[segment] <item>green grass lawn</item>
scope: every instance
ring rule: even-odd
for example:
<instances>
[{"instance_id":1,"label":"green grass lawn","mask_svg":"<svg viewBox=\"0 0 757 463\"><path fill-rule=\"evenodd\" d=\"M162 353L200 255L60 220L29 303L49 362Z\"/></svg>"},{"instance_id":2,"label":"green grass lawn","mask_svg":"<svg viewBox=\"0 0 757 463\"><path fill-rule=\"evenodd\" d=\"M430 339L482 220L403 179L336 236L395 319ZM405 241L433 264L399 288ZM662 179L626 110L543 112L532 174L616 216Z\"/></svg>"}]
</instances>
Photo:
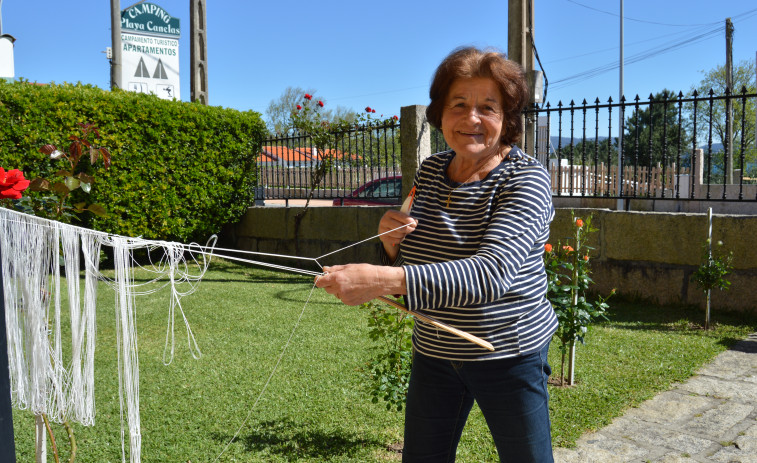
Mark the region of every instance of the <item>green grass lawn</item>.
<instances>
[{"instance_id":1,"label":"green grass lawn","mask_svg":"<svg viewBox=\"0 0 757 463\"><path fill-rule=\"evenodd\" d=\"M372 404L362 387L359 369L368 360L367 311L345 306L321 290L316 290L272 380L254 409L249 413L271 373L304 306L313 283L311 278L239 266L215 260L196 292L181 301L203 354L197 361L190 354L183 325L177 317L175 360L168 367L162 364L169 294L165 290L152 296L137 296L140 369L140 399L143 462L213 462L249 414L249 420L218 462L343 462L398 461L400 456L386 447L402 440L403 413L387 411L383 404ZM625 410L692 375L694 371L737 340L757 330L757 318L713 313L714 329L706 333L697 327L703 320L703 312L677 307L662 307L611 299L610 321L595 325L587 337L587 344L577 349L576 387L550 389L554 441L556 446L571 446L583 432L602 427ZM74 426L78 447L77 462L121 462L121 447L113 291L102 284L99 293L96 365L96 423L94 427ZM496 461L496 452L481 414L475 407L459 446L458 461ZM34 419L28 411L13 410L18 462L34 461ZM67 440L62 426L53 425L64 461L68 459ZM555 375L559 374L560 361L558 347L553 342L550 359Z\"/></svg>"}]
</instances>

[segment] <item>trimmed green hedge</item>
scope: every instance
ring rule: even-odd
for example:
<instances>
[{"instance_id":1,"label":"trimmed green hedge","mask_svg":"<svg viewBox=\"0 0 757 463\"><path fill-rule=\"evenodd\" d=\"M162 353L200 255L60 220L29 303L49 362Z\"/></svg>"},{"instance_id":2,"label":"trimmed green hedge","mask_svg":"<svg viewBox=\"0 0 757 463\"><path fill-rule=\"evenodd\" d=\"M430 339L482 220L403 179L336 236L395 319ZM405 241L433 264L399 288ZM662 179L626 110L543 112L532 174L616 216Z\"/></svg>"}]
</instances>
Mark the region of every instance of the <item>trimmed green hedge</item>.
<instances>
[{"instance_id":1,"label":"trimmed green hedge","mask_svg":"<svg viewBox=\"0 0 757 463\"><path fill-rule=\"evenodd\" d=\"M81 133L77 123L94 123L100 131L100 145L109 149L112 155L112 167L106 171L98 161L93 170L96 180L86 201L104 206L109 215L102 219L85 212L84 226L116 234L166 240L205 240L224 225L238 220L253 200L253 187L256 182L255 154L259 152L259 144L265 132L265 125L258 113L160 99L154 96L123 91L108 91L88 85L37 85L19 81L11 83L0 81L0 166L6 169L19 168L29 179L39 176L52 177L56 171L64 166L61 161L51 161L38 150L45 144L55 144L61 151L69 146L69 135Z\"/></svg>"}]
</instances>

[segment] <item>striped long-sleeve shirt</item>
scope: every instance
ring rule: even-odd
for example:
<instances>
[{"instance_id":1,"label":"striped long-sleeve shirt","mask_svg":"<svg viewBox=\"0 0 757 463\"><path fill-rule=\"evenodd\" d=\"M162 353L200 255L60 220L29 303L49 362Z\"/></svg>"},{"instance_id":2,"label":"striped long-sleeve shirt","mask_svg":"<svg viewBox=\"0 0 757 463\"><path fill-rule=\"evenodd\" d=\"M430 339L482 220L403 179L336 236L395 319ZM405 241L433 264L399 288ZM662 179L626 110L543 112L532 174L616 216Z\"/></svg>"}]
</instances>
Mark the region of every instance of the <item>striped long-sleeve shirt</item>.
<instances>
[{"instance_id":1,"label":"striped long-sleeve shirt","mask_svg":"<svg viewBox=\"0 0 757 463\"><path fill-rule=\"evenodd\" d=\"M405 268L407 289L406 303L410 310L418 311L491 342L496 350L492 352L425 323L417 322L413 335L414 348L425 355L452 360L485 360L512 357L536 351L549 341L557 326L556 316L546 296L547 280L543 262L544 245L548 238L550 224L554 216L548 172L536 161L514 146L508 156L481 181L462 184L451 181L445 172L455 154L451 151L437 154L424 161L415 178L416 194L410 215L419 221L417 227L402 243L396 264Z\"/></svg>"}]
</instances>

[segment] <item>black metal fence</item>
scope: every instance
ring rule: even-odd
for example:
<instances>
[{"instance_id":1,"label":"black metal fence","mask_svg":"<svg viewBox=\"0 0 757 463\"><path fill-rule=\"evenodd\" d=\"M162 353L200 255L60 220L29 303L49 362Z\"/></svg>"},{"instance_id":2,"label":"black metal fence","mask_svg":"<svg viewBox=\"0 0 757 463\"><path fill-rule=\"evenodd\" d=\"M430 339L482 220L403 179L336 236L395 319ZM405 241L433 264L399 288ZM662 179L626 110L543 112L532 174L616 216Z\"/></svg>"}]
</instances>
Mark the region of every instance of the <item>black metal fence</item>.
<instances>
[{"instance_id":1,"label":"black metal fence","mask_svg":"<svg viewBox=\"0 0 757 463\"><path fill-rule=\"evenodd\" d=\"M718 96L711 90L705 95L662 92L643 101L637 96L633 101L608 102L603 104L597 99L592 106L584 100L579 106L573 102L525 111L525 118L532 124L524 137L523 147L538 158L550 171L554 196L597 196L613 198L638 198L749 201L757 201L757 150L755 146L755 110L757 95L743 90L737 94L726 93Z\"/></svg>"},{"instance_id":2,"label":"black metal fence","mask_svg":"<svg viewBox=\"0 0 757 463\"><path fill-rule=\"evenodd\" d=\"M309 134L297 134L267 138L262 143L262 152L258 158L258 184L263 188L264 199L282 199L287 202L291 199L306 199L309 195L316 169L324 163L328 164L323 178L313 191L313 199L339 199L348 196L362 185L376 179L401 175L400 160L399 122L382 122L357 127L346 133L333 134L331 148L319 151Z\"/></svg>"},{"instance_id":3,"label":"black metal fence","mask_svg":"<svg viewBox=\"0 0 757 463\"><path fill-rule=\"evenodd\" d=\"M522 147L542 162L551 174L554 196L742 201L757 201L757 149L755 141L755 113L757 94L743 89L739 93L718 95L711 91L705 95L664 92L643 100L637 96L633 101L605 102L559 104L526 110L523 116L527 122ZM331 162L330 167L314 193L316 199L342 199L350 196L355 189L373 180L401 175L401 150L398 121L358 127L335 138L336 148L319 154L308 134L265 139L258 161L259 179L265 199L307 199L315 170L322 162ZM431 152L448 149L441 132L431 129Z\"/></svg>"}]
</instances>

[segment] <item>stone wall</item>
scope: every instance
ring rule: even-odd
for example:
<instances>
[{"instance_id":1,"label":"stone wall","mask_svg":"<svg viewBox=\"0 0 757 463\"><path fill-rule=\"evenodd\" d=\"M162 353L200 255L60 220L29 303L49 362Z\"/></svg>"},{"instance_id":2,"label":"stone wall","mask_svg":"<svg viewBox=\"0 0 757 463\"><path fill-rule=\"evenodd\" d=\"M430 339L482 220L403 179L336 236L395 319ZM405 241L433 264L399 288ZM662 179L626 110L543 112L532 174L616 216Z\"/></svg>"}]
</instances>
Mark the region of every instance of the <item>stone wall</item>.
<instances>
[{"instance_id":1,"label":"stone wall","mask_svg":"<svg viewBox=\"0 0 757 463\"><path fill-rule=\"evenodd\" d=\"M563 208L558 205L556 218L552 225L550 242L564 241L572 233L571 210L578 216L593 214L593 223L600 230L592 235L593 277L599 292L606 294L614 287L621 294L661 303L684 303L704 306L704 293L689 279L702 259L702 247L707 235L707 213L676 213ZM226 245L253 251L315 258L376 235L378 223L386 208L380 207L311 207L304 216L299 231L295 233L295 216L304 209L296 207L252 207L238 224L227 227L221 237ZM713 291L712 312L722 309L757 312L757 248L750 240L757 235L757 216L715 214L713 218L713 240L725 242L724 249L734 251L734 272L727 277L732 283L730 291ZM379 263L378 239L374 239L318 260L323 265L356 262ZM309 268L318 267L313 262L276 261L281 264Z\"/></svg>"},{"instance_id":2,"label":"stone wall","mask_svg":"<svg viewBox=\"0 0 757 463\"><path fill-rule=\"evenodd\" d=\"M707 237L707 214L695 213L675 213L620 211L605 209L574 209L576 216L593 214L593 223L600 230L592 236L593 278L599 291L605 295L615 287L622 294L660 303L683 303L705 306L704 294L690 278L702 260L704 243ZM757 215L713 215L713 242L724 242L723 250L734 252L734 271L726 277L732 284L728 291L712 291L712 310L725 309L757 312L757 248L750 244L750 237L757 233ZM570 209L559 209L551 230L551 242L563 239L571 233Z\"/></svg>"}]
</instances>

